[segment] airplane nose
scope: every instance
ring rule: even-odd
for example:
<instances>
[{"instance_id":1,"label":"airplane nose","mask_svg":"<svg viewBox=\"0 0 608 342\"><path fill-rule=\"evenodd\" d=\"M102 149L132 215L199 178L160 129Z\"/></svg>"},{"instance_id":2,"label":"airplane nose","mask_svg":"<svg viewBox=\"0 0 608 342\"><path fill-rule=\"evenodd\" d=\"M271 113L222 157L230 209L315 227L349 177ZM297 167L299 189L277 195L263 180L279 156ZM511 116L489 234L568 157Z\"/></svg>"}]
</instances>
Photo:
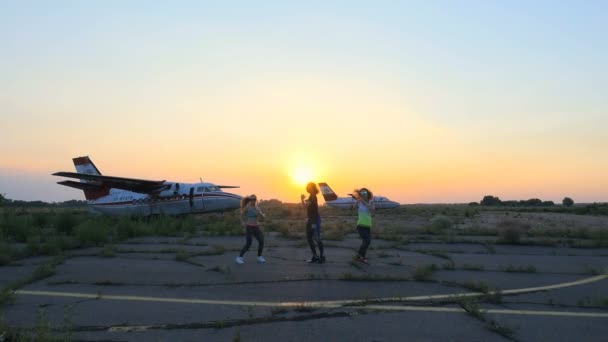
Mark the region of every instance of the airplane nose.
<instances>
[{"instance_id":1,"label":"airplane nose","mask_svg":"<svg viewBox=\"0 0 608 342\"><path fill-rule=\"evenodd\" d=\"M400 206L400 203L392 201L390 203L390 207L392 208L396 208Z\"/></svg>"},{"instance_id":2,"label":"airplane nose","mask_svg":"<svg viewBox=\"0 0 608 342\"><path fill-rule=\"evenodd\" d=\"M228 194L231 195L229 202L230 209L236 209L240 208L240 206L242 198L240 195L234 194Z\"/></svg>"}]
</instances>

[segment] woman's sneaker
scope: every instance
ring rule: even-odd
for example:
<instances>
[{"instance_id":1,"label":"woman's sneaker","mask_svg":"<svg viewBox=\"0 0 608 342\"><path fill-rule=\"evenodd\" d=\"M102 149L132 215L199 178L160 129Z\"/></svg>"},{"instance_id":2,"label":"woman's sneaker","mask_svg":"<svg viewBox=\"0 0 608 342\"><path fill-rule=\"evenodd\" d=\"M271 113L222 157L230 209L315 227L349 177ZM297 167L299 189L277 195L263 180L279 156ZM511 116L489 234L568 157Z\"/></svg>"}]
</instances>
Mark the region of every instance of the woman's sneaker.
<instances>
[{"instance_id":1,"label":"woman's sneaker","mask_svg":"<svg viewBox=\"0 0 608 342\"><path fill-rule=\"evenodd\" d=\"M357 255L353 257L353 259L354 261L366 264L369 264L368 260L366 258L359 255Z\"/></svg>"},{"instance_id":2,"label":"woman's sneaker","mask_svg":"<svg viewBox=\"0 0 608 342\"><path fill-rule=\"evenodd\" d=\"M265 263L266 261L264 257L262 256L258 256L257 259L259 263Z\"/></svg>"},{"instance_id":3,"label":"woman's sneaker","mask_svg":"<svg viewBox=\"0 0 608 342\"><path fill-rule=\"evenodd\" d=\"M308 263L319 263L319 259L320 260L318 256L317 255L313 255L311 259L307 260Z\"/></svg>"},{"instance_id":4,"label":"woman's sneaker","mask_svg":"<svg viewBox=\"0 0 608 342\"><path fill-rule=\"evenodd\" d=\"M244 260L243 257L239 256L235 259L235 262L238 264L244 264Z\"/></svg>"},{"instance_id":5,"label":"woman's sneaker","mask_svg":"<svg viewBox=\"0 0 608 342\"><path fill-rule=\"evenodd\" d=\"M319 259L318 263L320 264L324 264L326 261L325 256L321 256Z\"/></svg>"}]
</instances>

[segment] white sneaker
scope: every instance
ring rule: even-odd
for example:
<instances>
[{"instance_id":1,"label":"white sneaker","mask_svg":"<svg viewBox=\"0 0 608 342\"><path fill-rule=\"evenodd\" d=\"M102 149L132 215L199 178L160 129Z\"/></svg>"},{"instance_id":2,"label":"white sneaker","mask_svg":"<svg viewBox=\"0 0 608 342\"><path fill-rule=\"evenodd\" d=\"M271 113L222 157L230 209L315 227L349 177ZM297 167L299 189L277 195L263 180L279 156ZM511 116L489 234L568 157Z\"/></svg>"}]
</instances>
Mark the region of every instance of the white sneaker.
<instances>
[{"instance_id":1,"label":"white sneaker","mask_svg":"<svg viewBox=\"0 0 608 342\"><path fill-rule=\"evenodd\" d=\"M266 261L264 257L262 256L258 256L257 258L258 262L263 263L267 262Z\"/></svg>"},{"instance_id":2,"label":"white sneaker","mask_svg":"<svg viewBox=\"0 0 608 342\"><path fill-rule=\"evenodd\" d=\"M242 257L238 256L235 260L237 264L244 264L244 259Z\"/></svg>"}]
</instances>

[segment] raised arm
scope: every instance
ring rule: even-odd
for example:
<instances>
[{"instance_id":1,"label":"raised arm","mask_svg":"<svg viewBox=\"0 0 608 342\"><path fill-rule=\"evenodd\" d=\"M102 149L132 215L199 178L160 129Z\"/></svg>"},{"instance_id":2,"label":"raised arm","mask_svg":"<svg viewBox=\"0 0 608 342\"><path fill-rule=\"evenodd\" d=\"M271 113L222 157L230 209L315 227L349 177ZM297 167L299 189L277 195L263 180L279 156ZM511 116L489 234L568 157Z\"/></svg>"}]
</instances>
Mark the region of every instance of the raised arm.
<instances>
[{"instance_id":1,"label":"raised arm","mask_svg":"<svg viewBox=\"0 0 608 342\"><path fill-rule=\"evenodd\" d=\"M257 206L255 207L258 213L259 213L265 220L266 216L261 210L259 207L260 206L255 205Z\"/></svg>"},{"instance_id":2,"label":"raised arm","mask_svg":"<svg viewBox=\"0 0 608 342\"><path fill-rule=\"evenodd\" d=\"M375 214L376 209L375 207L375 203L372 198L371 200L370 198L369 205L370 213L373 217Z\"/></svg>"},{"instance_id":3,"label":"raised arm","mask_svg":"<svg viewBox=\"0 0 608 342\"><path fill-rule=\"evenodd\" d=\"M301 203L304 208L308 208L309 204L309 203L306 199L305 195L302 194L300 198L301 198Z\"/></svg>"}]
</instances>

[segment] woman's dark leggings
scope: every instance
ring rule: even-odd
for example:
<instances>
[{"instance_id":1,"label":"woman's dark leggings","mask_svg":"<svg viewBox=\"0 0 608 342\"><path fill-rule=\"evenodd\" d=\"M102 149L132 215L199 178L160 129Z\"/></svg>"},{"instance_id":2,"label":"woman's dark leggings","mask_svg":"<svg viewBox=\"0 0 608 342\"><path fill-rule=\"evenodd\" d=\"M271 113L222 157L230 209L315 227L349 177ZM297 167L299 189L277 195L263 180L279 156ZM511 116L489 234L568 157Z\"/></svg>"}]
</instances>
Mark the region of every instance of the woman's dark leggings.
<instances>
[{"instance_id":1,"label":"woman's dark leggings","mask_svg":"<svg viewBox=\"0 0 608 342\"><path fill-rule=\"evenodd\" d=\"M361 257L365 257L366 255L367 250L371 242L371 230L369 227L361 226L357 226L357 230L362 240L362 244L361 245L358 253Z\"/></svg>"},{"instance_id":2,"label":"woman's dark leggings","mask_svg":"<svg viewBox=\"0 0 608 342\"><path fill-rule=\"evenodd\" d=\"M320 218L312 219L308 218L306 228L307 238L308 242L313 255L316 256L317 254L315 246L315 241L319 250L320 256L324 256L324 249L323 244L321 238L321 222Z\"/></svg>"},{"instance_id":3,"label":"woman's dark leggings","mask_svg":"<svg viewBox=\"0 0 608 342\"><path fill-rule=\"evenodd\" d=\"M264 238L263 234L258 226L254 226L246 225L246 243L242 249L240 253L241 258L248 251L252 243L252 236L254 236L258 242L258 256L262 255L264 243Z\"/></svg>"}]
</instances>

